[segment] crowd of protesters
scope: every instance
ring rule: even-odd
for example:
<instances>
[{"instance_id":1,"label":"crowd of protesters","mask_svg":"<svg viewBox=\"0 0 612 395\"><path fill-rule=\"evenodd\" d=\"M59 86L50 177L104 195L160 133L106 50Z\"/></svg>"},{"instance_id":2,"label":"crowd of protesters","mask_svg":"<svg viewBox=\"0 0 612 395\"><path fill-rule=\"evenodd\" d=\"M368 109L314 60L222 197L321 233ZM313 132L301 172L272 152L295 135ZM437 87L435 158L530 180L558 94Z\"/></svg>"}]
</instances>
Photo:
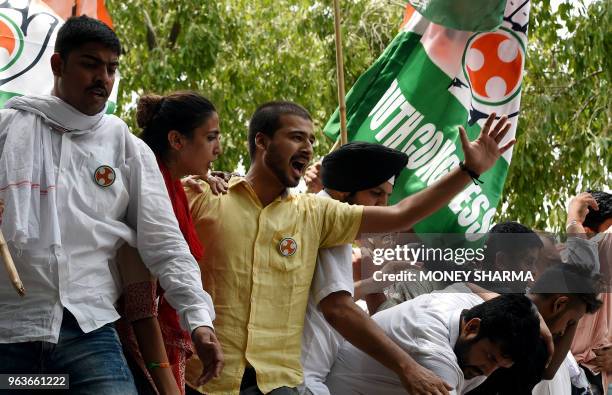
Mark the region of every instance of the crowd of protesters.
<instances>
[{"instance_id":1,"label":"crowd of protesters","mask_svg":"<svg viewBox=\"0 0 612 395\"><path fill-rule=\"evenodd\" d=\"M210 173L211 163L222 155L220 118L213 104L195 91L141 96L136 107L139 133L133 134L122 120L106 113L106 103L114 83L122 47L115 33L101 22L84 16L70 19L59 30L51 63L55 84L51 95L14 97L0 111L0 206L2 230L27 291L25 298L14 292L8 275L0 274L0 375L69 374L70 394L416 394L606 394L612 369L612 303L609 292L612 251L612 195L602 191L581 192L568 203L566 243L515 222L498 223L485 235L487 248L483 261L464 266L474 272L528 271L534 280L510 284L503 281L456 282L440 281L377 282L372 276L372 233L394 244L410 243L397 236L447 204L475 178L490 169L515 140L500 144L511 126L506 116L489 116L475 142L459 127L462 164L425 189L392 205L388 203L398 176L408 163L405 153L376 144L347 143L313 166L314 123L307 109L295 103L280 100L259 105L247 125L250 166L245 176ZM379 269L388 273L434 271L440 262L388 262ZM294 192L305 174L309 193ZM445 270L458 270L454 262L444 262ZM14 391L0 387L0 394Z\"/></svg>"}]
</instances>

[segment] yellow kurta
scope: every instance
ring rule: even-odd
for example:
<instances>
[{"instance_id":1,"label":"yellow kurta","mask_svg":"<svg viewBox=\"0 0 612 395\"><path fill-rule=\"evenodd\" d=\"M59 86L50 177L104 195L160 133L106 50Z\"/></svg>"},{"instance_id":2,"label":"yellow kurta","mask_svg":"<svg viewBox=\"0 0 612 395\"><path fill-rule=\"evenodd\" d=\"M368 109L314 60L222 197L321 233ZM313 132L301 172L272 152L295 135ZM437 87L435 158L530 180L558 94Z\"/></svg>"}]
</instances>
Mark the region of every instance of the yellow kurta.
<instances>
[{"instance_id":1,"label":"yellow kurta","mask_svg":"<svg viewBox=\"0 0 612 395\"><path fill-rule=\"evenodd\" d=\"M199 236L206 252L200 263L204 288L212 297L216 313L215 330L222 346L225 357L225 367L220 377L199 389L208 394L238 394L245 367L249 364L256 369L258 386L264 394L282 386L296 387L303 379L300 358L304 317L318 249L349 243L355 239L360 225L363 208L308 194L286 195L278 198L264 208L245 178L232 178L227 195L214 196L206 184L204 193L187 192L192 215ZM191 360L187 370L187 381L193 383L201 371L199 360Z\"/></svg>"}]
</instances>

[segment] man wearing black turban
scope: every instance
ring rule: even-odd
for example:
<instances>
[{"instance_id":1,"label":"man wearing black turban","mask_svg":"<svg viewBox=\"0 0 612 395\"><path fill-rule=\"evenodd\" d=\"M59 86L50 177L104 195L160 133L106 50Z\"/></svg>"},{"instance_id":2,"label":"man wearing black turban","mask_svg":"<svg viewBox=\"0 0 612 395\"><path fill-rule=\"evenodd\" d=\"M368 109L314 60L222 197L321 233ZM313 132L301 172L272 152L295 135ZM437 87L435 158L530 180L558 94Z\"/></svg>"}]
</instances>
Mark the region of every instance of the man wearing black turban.
<instances>
[{"instance_id":1,"label":"man wearing black turban","mask_svg":"<svg viewBox=\"0 0 612 395\"><path fill-rule=\"evenodd\" d=\"M432 372L418 364L383 332L381 328L354 302L352 247L348 244L319 250L315 272L311 288L306 317L302 345L302 363L304 370L304 383L300 392L318 395L328 395L329 391L324 382L335 359L342 337L385 366L397 373L401 380L406 381L402 373L406 367L410 367L412 383L423 385L417 389L435 393L445 393L445 383ZM393 183L407 163L407 155L399 151L375 144L360 142L351 142L328 155L322 161L321 176L324 189L318 195L350 203L366 206L386 206L393 189Z\"/></svg>"},{"instance_id":2,"label":"man wearing black turban","mask_svg":"<svg viewBox=\"0 0 612 395\"><path fill-rule=\"evenodd\" d=\"M325 189L353 193L376 187L386 181L395 179L406 165L408 159L407 155L399 151L382 145L363 142L352 142L327 155L322 161L322 182Z\"/></svg>"}]
</instances>

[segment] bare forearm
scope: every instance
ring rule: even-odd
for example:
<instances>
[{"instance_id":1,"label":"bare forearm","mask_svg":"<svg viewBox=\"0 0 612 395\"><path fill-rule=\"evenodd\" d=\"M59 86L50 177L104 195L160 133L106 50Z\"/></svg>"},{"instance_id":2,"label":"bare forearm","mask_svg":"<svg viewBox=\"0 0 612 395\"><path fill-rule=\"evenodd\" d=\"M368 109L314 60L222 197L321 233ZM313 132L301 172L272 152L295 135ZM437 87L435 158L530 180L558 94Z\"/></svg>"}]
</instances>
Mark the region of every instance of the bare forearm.
<instances>
[{"instance_id":1,"label":"bare forearm","mask_svg":"<svg viewBox=\"0 0 612 395\"><path fill-rule=\"evenodd\" d=\"M146 318L133 322L132 325L139 347L141 354L146 365L149 363L167 363L168 359L157 317ZM149 370L151 375L160 394L181 394L171 369L167 368L158 367Z\"/></svg>"},{"instance_id":2,"label":"bare forearm","mask_svg":"<svg viewBox=\"0 0 612 395\"><path fill-rule=\"evenodd\" d=\"M566 357L569 351L574 337L577 329L577 325L574 325L565 331L564 335L555 341L554 346L554 352L551 360L544 373L544 379L549 380L553 378Z\"/></svg>"},{"instance_id":3,"label":"bare forearm","mask_svg":"<svg viewBox=\"0 0 612 395\"><path fill-rule=\"evenodd\" d=\"M326 319L334 329L352 344L388 368L398 373L417 363L412 358L390 339L378 325L362 310L354 303L350 295L347 293L340 296L333 294L322 300L320 306ZM335 295L335 300L329 298Z\"/></svg>"},{"instance_id":4,"label":"bare forearm","mask_svg":"<svg viewBox=\"0 0 612 395\"><path fill-rule=\"evenodd\" d=\"M419 192L404 199L395 205L388 207L364 207L360 233L373 233L399 231L408 229L421 220L429 216L449 203L452 198L463 190L466 185L470 182L469 174L457 168L429 187Z\"/></svg>"},{"instance_id":5,"label":"bare forearm","mask_svg":"<svg viewBox=\"0 0 612 395\"><path fill-rule=\"evenodd\" d=\"M471 291L477 295L482 299L485 301L488 301L495 298L499 296L499 294L494 292L489 291L475 284L471 283L466 283L466 285Z\"/></svg>"}]
</instances>

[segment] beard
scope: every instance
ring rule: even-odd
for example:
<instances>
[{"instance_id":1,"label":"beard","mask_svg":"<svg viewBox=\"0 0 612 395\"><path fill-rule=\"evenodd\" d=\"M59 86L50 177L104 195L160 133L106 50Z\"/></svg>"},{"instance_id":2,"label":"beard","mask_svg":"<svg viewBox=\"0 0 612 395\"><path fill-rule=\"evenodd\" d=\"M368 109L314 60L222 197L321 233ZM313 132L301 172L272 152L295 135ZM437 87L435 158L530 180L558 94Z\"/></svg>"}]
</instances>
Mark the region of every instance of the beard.
<instances>
[{"instance_id":1,"label":"beard","mask_svg":"<svg viewBox=\"0 0 612 395\"><path fill-rule=\"evenodd\" d=\"M267 149L267 152L264 158L264 163L272 172L281 183L284 187L289 188L296 187L299 183L300 179L294 180L288 175L286 169L287 165L283 161L282 157L274 144L270 144Z\"/></svg>"},{"instance_id":2,"label":"beard","mask_svg":"<svg viewBox=\"0 0 612 395\"><path fill-rule=\"evenodd\" d=\"M470 350L473 345L477 340L462 340L458 339L455 345L454 350L456 356L460 367L466 379L471 379L475 377L484 374L479 368L468 364L468 354Z\"/></svg>"}]
</instances>

